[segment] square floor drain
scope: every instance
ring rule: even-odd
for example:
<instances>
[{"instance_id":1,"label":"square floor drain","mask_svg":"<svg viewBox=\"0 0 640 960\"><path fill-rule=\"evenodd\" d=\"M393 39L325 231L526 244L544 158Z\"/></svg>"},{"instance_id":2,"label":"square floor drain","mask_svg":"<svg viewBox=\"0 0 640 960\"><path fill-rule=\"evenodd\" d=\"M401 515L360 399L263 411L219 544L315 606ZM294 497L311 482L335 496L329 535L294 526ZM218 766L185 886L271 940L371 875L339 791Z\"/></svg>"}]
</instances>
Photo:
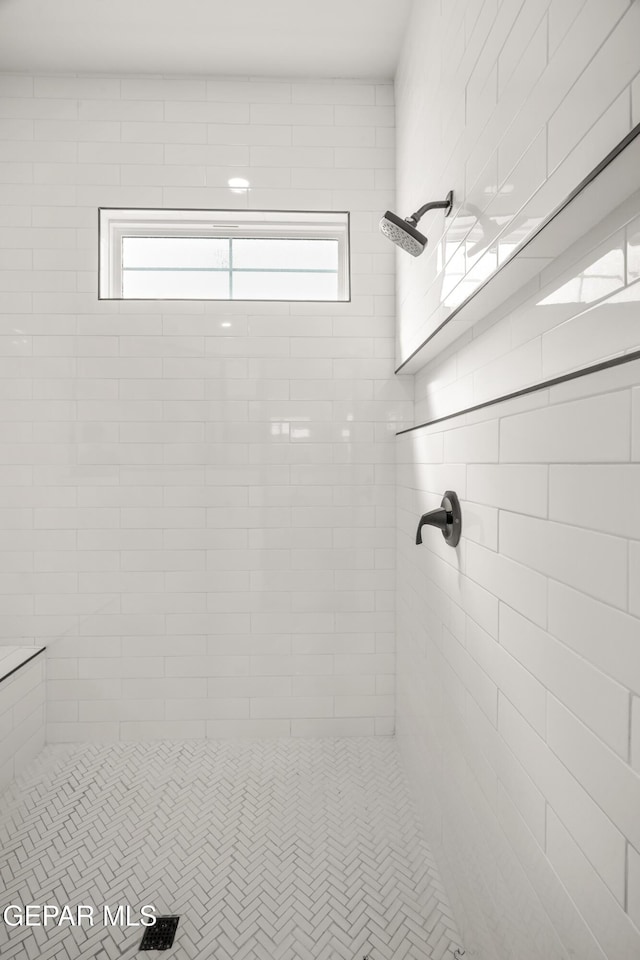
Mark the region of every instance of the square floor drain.
<instances>
[{"instance_id":1,"label":"square floor drain","mask_svg":"<svg viewBox=\"0 0 640 960\"><path fill-rule=\"evenodd\" d=\"M139 947L139 951L156 950L167 950L172 947L176 933L180 917L178 916L158 916L154 925L147 927Z\"/></svg>"}]
</instances>

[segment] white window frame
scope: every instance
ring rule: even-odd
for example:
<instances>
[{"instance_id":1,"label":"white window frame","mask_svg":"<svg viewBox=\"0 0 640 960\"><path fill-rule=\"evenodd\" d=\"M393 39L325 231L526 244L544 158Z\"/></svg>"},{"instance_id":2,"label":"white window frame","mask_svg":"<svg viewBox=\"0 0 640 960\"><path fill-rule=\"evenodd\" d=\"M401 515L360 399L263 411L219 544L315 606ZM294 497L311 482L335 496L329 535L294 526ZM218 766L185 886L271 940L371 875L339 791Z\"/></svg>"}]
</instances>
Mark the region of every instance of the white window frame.
<instances>
[{"instance_id":1,"label":"white window frame","mask_svg":"<svg viewBox=\"0 0 640 960\"><path fill-rule=\"evenodd\" d=\"M268 239L331 239L338 241L338 297L323 302L350 301L349 212L309 211L203 210L163 209L99 208L99 299L154 299L150 298L124 298L122 294L122 237L163 237ZM225 298L206 298L232 302L242 302ZM185 299L181 298L156 298L161 299Z\"/></svg>"}]
</instances>

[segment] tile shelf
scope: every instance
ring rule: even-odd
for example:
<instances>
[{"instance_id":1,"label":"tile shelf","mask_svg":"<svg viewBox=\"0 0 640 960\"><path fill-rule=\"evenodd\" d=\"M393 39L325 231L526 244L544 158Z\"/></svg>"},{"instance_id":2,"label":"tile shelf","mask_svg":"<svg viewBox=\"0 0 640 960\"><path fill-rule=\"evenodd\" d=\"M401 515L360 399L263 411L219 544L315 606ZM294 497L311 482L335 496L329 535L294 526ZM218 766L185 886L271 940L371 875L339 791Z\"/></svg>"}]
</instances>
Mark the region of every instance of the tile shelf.
<instances>
[{"instance_id":1,"label":"tile shelf","mask_svg":"<svg viewBox=\"0 0 640 960\"><path fill-rule=\"evenodd\" d=\"M489 313L499 307L530 281L589 230L595 226L609 213L640 189L640 124L637 124L581 182L533 231L506 260L461 303L449 312L443 304L440 308L441 320L432 333L395 370L396 374L415 374L447 347Z\"/></svg>"}]
</instances>

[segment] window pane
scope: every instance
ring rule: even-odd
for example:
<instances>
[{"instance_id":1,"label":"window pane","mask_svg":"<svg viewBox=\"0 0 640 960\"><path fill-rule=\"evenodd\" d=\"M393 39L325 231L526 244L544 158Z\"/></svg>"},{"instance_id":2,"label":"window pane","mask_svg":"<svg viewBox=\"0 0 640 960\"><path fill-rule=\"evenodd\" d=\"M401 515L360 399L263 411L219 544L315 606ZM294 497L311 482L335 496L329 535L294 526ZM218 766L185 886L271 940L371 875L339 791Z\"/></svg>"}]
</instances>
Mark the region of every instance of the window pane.
<instances>
[{"instance_id":1,"label":"window pane","mask_svg":"<svg viewBox=\"0 0 640 960\"><path fill-rule=\"evenodd\" d=\"M349 297L348 255L349 233L349 215L343 212L315 211L111 209L100 208L99 295L101 299L118 298L154 299L343 300Z\"/></svg>"},{"instance_id":2,"label":"window pane","mask_svg":"<svg viewBox=\"0 0 640 960\"><path fill-rule=\"evenodd\" d=\"M222 299L229 299L229 274L225 272L215 272L183 270L130 270L124 269L122 297L156 299L160 298L179 299L197 299L201 298Z\"/></svg>"},{"instance_id":3,"label":"window pane","mask_svg":"<svg viewBox=\"0 0 640 960\"><path fill-rule=\"evenodd\" d=\"M247 271L247 272L233 272L233 299L317 300L337 300L338 284L337 273L301 273Z\"/></svg>"},{"instance_id":4,"label":"window pane","mask_svg":"<svg viewBox=\"0 0 640 960\"><path fill-rule=\"evenodd\" d=\"M326 240L308 239L233 239L233 268L278 269L326 269L338 271L338 241L331 239Z\"/></svg>"},{"instance_id":5,"label":"window pane","mask_svg":"<svg viewBox=\"0 0 640 960\"><path fill-rule=\"evenodd\" d=\"M229 242L227 238L142 237L123 237L122 246L123 268L138 267L228 267L229 259Z\"/></svg>"}]
</instances>

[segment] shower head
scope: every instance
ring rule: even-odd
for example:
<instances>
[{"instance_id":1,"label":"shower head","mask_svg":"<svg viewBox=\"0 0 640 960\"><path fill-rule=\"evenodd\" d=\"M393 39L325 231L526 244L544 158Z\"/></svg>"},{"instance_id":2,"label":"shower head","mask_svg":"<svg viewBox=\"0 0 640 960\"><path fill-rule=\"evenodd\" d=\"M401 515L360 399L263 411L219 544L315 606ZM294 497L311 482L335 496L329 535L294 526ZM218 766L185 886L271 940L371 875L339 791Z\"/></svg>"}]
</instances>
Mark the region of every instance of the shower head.
<instances>
[{"instance_id":1,"label":"shower head","mask_svg":"<svg viewBox=\"0 0 640 960\"><path fill-rule=\"evenodd\" d=\"M418 222L427 211L434 209L444 209L447 217L451 211L453 203L453 191L449 191L444 201L438 201L430 202L424 205L410 217L403 219L390 211L386 211L379 224L381 232L394 243L414 257L418 257L424 250L428 242L426 237L416 229Z\"/></svg>"},{"instance_id":2,"label":"shower head","mask_svg":"<svg viewBox=\"0 0 640 960\"><path fill-rule=\"evenodd\" d=\"M407 220L402 219L391 211L386 211L379 224L381 232L395 244L413 256L418 257L423 251L427 244L427 238L421 233Z\"/></svg>"}]
</instances>

